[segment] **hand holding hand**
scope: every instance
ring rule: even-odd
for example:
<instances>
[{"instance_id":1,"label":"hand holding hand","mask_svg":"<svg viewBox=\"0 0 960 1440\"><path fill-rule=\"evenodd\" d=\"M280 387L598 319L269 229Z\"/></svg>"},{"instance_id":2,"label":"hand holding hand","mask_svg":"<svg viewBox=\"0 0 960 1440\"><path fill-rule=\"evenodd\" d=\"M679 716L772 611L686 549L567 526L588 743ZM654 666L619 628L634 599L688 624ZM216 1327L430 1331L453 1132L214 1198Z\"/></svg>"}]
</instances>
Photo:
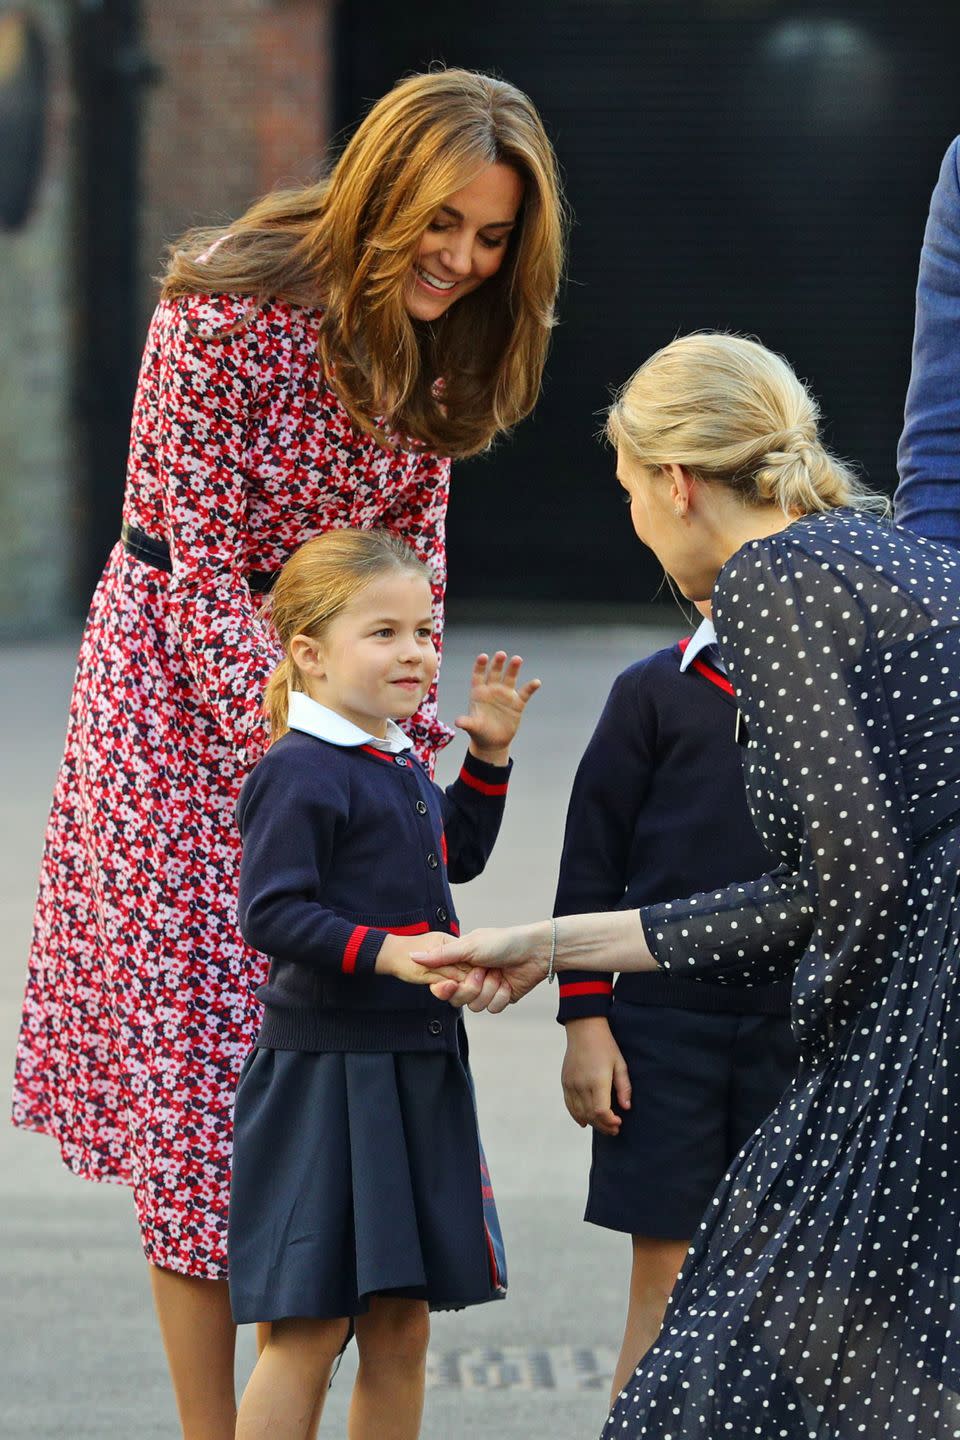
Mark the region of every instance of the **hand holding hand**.
<instances>
[{"instance_id":1,"label":"hand holding hand","mask_svg":"<svg viewBox=\"0 0 960 1440\"><path fill-rule=\"evenodd\" d=\"M561 1073L564 1098L569 1114L581 1128L589 1125L604 1135L616 1136L621 1129L622 1119L613 1108L614 1095L621 1110L629 1109L631 1102L631 1084L626 1062L614 1039L607 1018L600 1016L566 1022L567 1047Z\"/></svg>"},{"instance_id":2,"label":"hand holding hand","mask_svg":"<svg viewBox=\"0 0 960 1440\"><path fill-rule=\"evenodd\" d=\"M530 680L518 688L517 681L523 661L518 655L507 661L506 651L498 651L490 658L484 653L477 656L472 676L469 713L458 718L455 723L470 736L470 750L476 757L497 765L506 764L509 757L509 747L516 734L527 703L541 685L540 679Z\"/></svg>"},{"instance_id":3,"label":"hand holding hand","mask_svg":"<svg viewBox=\"0 0 960 1440\"><path fill-rule=\"evenodd\" d=\"M466 1005L474 1011L487 1009L492 1013L498 1013L519 1000L545 977L550 948L550 927L549 923L497 929L478 929L456 940L444 935L440 945L412 952L412 959L440 975L451 969L466 971L455 983L443 978L431 987L435 995L459 1007Z\"/></svg>"}]
</instances>

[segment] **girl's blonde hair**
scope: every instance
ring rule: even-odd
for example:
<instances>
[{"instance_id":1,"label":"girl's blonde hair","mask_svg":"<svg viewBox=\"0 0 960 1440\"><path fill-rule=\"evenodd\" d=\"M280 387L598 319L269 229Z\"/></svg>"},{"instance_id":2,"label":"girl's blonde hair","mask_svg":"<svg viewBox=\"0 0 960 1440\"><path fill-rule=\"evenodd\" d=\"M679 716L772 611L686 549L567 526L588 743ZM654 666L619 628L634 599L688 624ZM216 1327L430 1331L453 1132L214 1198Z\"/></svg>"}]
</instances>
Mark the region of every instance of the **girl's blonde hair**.
<instances>
[{"instance_id":1,"label":"girl's blonde hair","mask_svg":"<svg viewBox=\"0 0 960 1440\"><path fill-rule=\"evenodd\" d=\"M452 458L473 455L531 411L539 393L562 265L565 217L555 157L538 112L528 97L507 82L461 69L439 69L402 80L369 111L328 178L318 184L265 196L226 230L194 230L172 248L162 296L227 292L323 308L318 347L324 370L357 427L390 446L396 436ZM423 232L445 201L493 162L511 166L524 182L523 200L499 271L432 323L415 323L406 311L405 290ZM391 436L377 425L382 415Z\"/></svg>"},{"instance_id":2,"label":"girl's blonde hair","mask_svg":"<svg viewBox=\"0 0 960 1440\"><path fill-rule=\"evenodd\" d=\"M327 532L306 542L291 555L281 569L270 594L268 609L270 622L286 652L267 682L263 707L270 721L271 743L288 730L289 691L306 691L305 679L290 655L290 641L299 634L319 639L330 622L372 581L385 573L406 571L422 575L429 582L430 570L401 538L385 530L340 529Z\"/></svg>"},{"instance_id":3,"label":"girl's blonde hair","mask_svg":"<svg viewBox=\"0 0 960 1440\"><path fill-rule=\"evenodd\" d=\"M863 485L850 467L824 447L819 435L819 405L786 361L754 340L732 334L705 332L680 337L651 356L626 383L609 411L606 429L609 440L641 463L657 468L676 462L702 480L727 486L752 505L775 503L787 514L823 511L842 506L887 513L889 502Z\"/></svg>"}]
</instances>

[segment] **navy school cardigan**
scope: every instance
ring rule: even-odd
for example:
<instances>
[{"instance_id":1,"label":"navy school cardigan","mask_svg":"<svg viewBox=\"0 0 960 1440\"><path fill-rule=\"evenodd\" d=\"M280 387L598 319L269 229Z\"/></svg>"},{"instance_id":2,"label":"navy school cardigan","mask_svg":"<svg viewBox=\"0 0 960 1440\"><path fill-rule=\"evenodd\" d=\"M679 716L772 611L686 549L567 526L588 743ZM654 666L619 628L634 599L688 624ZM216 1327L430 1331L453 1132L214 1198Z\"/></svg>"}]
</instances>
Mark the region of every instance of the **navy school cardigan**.
<instances>
[{"instance_id":1,"label":"navy school cardigan","mask_svg":"<svg viewBox=\"0 0 960 1440\"><path fill-rule=\"evenodd\" d=\"M367 745L344 747L293 729L274 743L244 782L236 808L243 843L239 887L239 925L246 942L270 958L269 980L255 992L265 1006L258 1047L307 1051L386 1051L457 1050L458 1011L423 987L373 973L376 959L387 933L415 936L431 930L459 933L449 884L471 879L482 871L499 832L511 766L496 767L467 754L458 778L445 791L432 783L412 753L391 754Z\"/></svg>"},{"instance_id":2,"label":"navy school cardigan","mask_svg":"<svg viewBox=\"0 0 960 1440\"><path fill-rule=\"evenodd\" d=\"M735 730L737 707L731 683L702 653L684 673L680 668L685 641L636 662L618 676L576 774L569 804L554 915L630 909L758 878L778 865L764 846L750 818ZM617 977L616 998L635 1004L732 1013L788 1015L790 1007L789 982L752 987L730 987L664 972L631 972ZM559 1022L609 1014L614 988L612 978L592 972L563 971L559 977Z\"/></svg>"}]
</instances>

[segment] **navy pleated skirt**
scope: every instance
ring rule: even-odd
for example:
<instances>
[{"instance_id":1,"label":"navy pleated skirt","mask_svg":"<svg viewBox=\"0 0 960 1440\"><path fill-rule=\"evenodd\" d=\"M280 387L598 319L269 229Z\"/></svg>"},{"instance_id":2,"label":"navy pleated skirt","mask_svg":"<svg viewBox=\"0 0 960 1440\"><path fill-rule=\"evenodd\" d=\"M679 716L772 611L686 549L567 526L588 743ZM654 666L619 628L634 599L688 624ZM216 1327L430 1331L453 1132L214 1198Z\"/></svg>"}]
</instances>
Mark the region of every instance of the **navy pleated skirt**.
<instances>
[{"instance_id":1,"label":"navy pleated skirt","mask_svg":"<svg viewBox=\"0 0 960 1440\"><path fill-rule=\"evenodd\" d=\"M478 1131L473 1088L466 1057L448 1053L311 1053L254 1049L244 1065L236 1097L228 1244L230 1297L236 1323L270 1321L286 1317L340 1318L365 1313L372 1295L387 1294L426 1299L431 1309L456 1309L503 1297L507 1285L502 1239Z\"/></svg>"}]
</instances>

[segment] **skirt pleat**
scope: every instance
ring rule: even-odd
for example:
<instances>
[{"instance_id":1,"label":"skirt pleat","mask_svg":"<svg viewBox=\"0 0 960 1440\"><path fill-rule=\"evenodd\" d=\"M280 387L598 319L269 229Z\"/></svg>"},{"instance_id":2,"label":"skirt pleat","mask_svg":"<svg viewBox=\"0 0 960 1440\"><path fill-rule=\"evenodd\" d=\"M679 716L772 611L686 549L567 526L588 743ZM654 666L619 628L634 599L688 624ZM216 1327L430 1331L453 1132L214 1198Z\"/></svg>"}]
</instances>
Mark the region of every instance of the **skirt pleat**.
<instances>
[{"instance_id":1,"label":"skirt pleat","mask_svg":"<svg viewBox=\"0 0 960 1440\"><path fill-rule=\"evenodd\" d=\"M372 1295L389 1294L425 1299L432 1309L460 1308L498 1298L505 1292L505 1273L491 1258L501 1242L479 1138L471 1080L465 1060L450 1053L306 1053L256 1049L245 1064L237 1094L228 1245L231 1302L237 1323L299 1317L334 1318L365 1313Z\"/></svg>"}]
</instances>

